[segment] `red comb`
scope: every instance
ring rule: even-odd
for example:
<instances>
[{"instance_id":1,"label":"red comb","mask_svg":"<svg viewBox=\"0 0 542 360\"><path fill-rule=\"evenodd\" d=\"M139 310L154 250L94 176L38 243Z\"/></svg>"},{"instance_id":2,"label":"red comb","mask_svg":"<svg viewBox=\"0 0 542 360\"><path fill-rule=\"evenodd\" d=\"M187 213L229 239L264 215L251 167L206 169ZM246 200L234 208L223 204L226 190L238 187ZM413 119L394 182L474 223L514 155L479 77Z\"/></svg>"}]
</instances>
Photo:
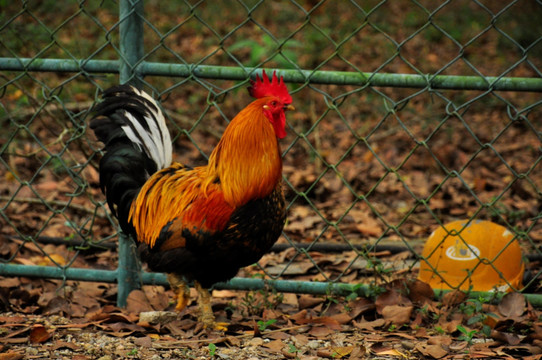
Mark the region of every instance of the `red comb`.
<instances>
[{"instance_id":1,"label":"red comb","mask_svg":"<svg viewBox=\"0 0 542 360\"><path fill-rule=\"evenodd\" d=\"M248 89L250 95L255 98L261 98L267 96L275 96L281 99L284 104L292 104L292 99L285 84L284 84L282 76L278 79L274 71L271 82L263 69L262 72L262 78L261 80L257 74L256 80L251 80L251 85Z\"/></svg>"}]
</instances>

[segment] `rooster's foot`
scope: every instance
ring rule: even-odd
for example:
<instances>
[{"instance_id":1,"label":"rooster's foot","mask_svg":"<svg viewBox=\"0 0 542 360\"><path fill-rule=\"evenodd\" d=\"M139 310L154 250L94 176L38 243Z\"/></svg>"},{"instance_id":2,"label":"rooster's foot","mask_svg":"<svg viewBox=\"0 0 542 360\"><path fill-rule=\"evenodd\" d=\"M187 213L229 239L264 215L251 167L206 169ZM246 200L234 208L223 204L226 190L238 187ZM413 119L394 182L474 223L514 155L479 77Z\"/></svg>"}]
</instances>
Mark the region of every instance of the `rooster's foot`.
<instances>
[{"instance_id":1,"label":"rooster's foot","mask_svg":"<svg viewBox=\"0 0 542 360\"><path fill-rule=\"evenodd\" d=\"M215 317L212 310L211 301L211 296L208 290L204 288L196 281L194 281L194 286L198 293L198 303L199 307L200 315L198 319L200 323L202 323L204 328L209 329L220 331L226 331L227 329L228 323L215 322Z\"/></svg>"},{"instance_id":2,"label":"rooster's foot","mask_svg":"<svg viewBox=\"0 0 542 360\"><path fill-rule=\"evenodd\" d=\"M180 276L176 274L172 273L167 273L167 279L173 291L175 292L177 300L177 304L175 308L176 311L181 312L188 305L190 298L190 290L185 280Z\"/></svg>"}]
</instances>

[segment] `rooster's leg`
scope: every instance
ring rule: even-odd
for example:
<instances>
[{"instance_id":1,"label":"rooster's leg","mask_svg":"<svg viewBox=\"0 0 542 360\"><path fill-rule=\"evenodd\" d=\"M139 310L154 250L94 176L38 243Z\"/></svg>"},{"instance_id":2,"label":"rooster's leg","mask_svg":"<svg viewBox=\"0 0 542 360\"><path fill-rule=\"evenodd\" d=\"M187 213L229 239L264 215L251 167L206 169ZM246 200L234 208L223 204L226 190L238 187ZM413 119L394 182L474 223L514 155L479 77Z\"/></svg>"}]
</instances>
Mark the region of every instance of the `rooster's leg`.
<instances>
[{"instance_id":1,"label":"rooster's leg","mask_svg":"<svg viewBox=\"0 0 542 360\"><path fill-rule=\"evenodd\" d=\"M194 281L194 286L198 293L198 302L200 313L199 321L203 324L205 328L223 331L227 330L227 323L219 323L215 322L215 318L212 310L211 301L211 296L208 290L204 288L196 281Z\"/></svg>"},{"instance_id":2,"label":"rooster's leg","mask_svg":"<svg viewBox=\"0 0 542 360\"><path fill-rule=\"evenodd\" d=\"M215 319L212 309L211 304L211 296L208 290L204 288L196 281L194 281L194 286L198 293L198 302L200 313L200 320L204 325L206 328L213 327Z\"/></svg>"},{"instance_id":3,"label":"rooster's leg","mask_svg":"<svg viewBox=\"0 0 542 360\"><path fill-rule=\"evenodd\" d=\"M175 292L177 300L177 304L175 310L181 312L187 305L189 301L190 297L190 290L185 280L180 276L176 274L172 273L167 273L167 279L173 291Z\"/></svg>"}]
</instances>

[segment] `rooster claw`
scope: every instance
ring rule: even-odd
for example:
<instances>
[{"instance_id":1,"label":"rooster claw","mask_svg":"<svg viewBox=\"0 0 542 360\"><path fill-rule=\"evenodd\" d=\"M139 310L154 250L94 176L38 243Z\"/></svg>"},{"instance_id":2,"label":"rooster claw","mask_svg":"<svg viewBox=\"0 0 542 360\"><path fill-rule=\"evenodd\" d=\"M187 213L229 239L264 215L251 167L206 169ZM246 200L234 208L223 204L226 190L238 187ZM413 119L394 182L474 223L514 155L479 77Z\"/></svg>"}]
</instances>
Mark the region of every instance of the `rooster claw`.
<instances>
[{"instance_id":1,"label":"rooster claw","mask_svg":"<svg viewBox=\"0 0 542 360\"><path fill-rule=\"evenodd\" d=\"M172 273L167 273L167 279L170 284L170 286L174 292L176 296L177 303L175 309L179 313L183 311L189 303L190 299L190 293L189 288L186 282L183 278L176 274Z\"/></svg>"},{"instance_id":2,"label":"rooster claw","mask_svg":"<svg viewBox=\"0 0 542 360\"><path fill-rule=\"evenodd\" d=\"M203 316L199 316L198 321L203 329L210 331L226 332L228 329L229 323L223 322L216 322L213 317L213 319L206 319L205 320Z\"/></svg>"},{"instance_id":3,"label":"rooster claw","mask_svg":"<svg viewBox=\"0 0 542 360\"><path fill-rule=\"evenodd\" d=\"M223 322L214 322L212 326L213 326L213 330L217 331L226 332L228 329L229 323Z\"/></svg>"}]
</instances>

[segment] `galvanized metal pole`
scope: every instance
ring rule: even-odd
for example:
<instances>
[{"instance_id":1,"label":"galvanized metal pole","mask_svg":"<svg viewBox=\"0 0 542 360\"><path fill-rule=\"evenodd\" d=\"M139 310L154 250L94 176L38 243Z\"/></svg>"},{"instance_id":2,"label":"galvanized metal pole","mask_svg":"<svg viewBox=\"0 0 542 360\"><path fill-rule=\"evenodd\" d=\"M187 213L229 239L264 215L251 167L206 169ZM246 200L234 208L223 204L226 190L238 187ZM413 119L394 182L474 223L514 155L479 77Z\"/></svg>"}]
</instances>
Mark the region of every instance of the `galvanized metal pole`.
<instances>
[{"instance_id":1,"label":"galvanized metal pole","mask_svg":"<svg viewBox=\"0 0 542 360\"><path fill-rule=\"evenodd\" d=\"M120 14L119 18L120 24L120 62L120 84L128 83L139 88L141 84L140 74L136 72L136 67L142 59L144 55L144 44L143 39L144 35L143 28L143 18L144 8L143 0L121 0L119 8Z\"/></svg>"},{"instance_id":2,"label":"galvanized metal pole","mask_svg":"<svg viewBox=\"0 0 542 360\"><path fill-rule=\"evenodd\" d=\"M143 57L144 52L143 37L143 0L121 0L119 8L120 34L120 84L128 83L137 87L141 86L141 80L135 70L138 63ZM117 273L118 277L117 305L125 308L128 295L132 290L140 288L141 284L140 275L140 266L134 242L125 234L119 231L119 257Z\"/></svg>"}]
</instances>

